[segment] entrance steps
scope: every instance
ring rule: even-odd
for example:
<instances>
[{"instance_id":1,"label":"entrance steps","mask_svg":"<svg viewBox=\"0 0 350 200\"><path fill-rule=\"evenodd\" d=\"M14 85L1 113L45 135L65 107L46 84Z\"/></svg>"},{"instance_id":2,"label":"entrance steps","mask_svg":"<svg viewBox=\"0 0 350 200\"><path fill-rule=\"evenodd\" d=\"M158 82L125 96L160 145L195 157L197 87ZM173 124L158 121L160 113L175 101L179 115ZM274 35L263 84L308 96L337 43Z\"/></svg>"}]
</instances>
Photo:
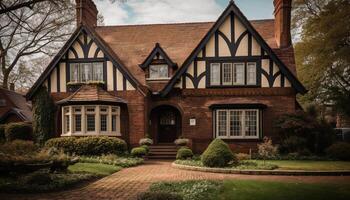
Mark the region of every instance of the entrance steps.
<instances>
[{"instance_id":1,"label":"entrance steps","mask_svg":"<svg viewBox=\"0 0 350 200\"><path fill-rule=\"evenodd\" d=\"M151 159L174 159L176 158L177 150L178 149L175 145L171 144L159 144L157 145L153 145L149 146L150 151L149 152L148 158Z\"/></svg>"}]
</instances>

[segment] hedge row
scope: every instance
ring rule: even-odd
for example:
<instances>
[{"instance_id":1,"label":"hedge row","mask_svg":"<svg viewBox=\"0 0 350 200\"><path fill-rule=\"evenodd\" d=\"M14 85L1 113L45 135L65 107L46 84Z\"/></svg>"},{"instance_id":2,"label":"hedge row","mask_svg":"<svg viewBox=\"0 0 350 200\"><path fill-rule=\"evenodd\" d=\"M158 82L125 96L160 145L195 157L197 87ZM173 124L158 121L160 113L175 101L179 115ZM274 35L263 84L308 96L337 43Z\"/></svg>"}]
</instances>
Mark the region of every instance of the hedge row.
<instances>
[{"instance_id":1,"label":"hedge row","mask_svg":"<svg viewBox=\"0 0 350 200\"><path fill-rule=\"evenodd\" d=\"M95 155L112 154L123 155L127 150L127 145L125 141L121 139L104 136L100 136L98 137L83 137L79 138L73 137L65 137L55 138L48 140L45 144L45 146L50 147L54 147L62 150L66 153L70 154L83 155Z\"/></svg>"},{"instance_id":2,"label":"hedge row","mask_svg":"<svg viewBox=\"0 0 350 200\"><path fill-rule=\"evenodd\" d=\"M19 140L32 140L33 138L33 131L32 126L30 123L26 122L17 122L15 123L11 123L4 125L0 125L0 141L4 141L4 140L8 141Z\"/></svg>"}]
</instances>

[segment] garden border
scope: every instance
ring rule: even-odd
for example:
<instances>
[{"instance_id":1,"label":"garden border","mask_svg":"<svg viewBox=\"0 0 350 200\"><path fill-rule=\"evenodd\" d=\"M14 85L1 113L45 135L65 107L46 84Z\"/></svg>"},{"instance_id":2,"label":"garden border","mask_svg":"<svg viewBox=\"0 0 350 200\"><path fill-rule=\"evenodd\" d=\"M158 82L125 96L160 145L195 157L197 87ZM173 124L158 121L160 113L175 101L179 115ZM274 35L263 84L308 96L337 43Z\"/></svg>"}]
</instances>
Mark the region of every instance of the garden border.
<instances>
[{"instance_id":1,"label":"garden border","mask_svg":"<svg viewBox=\"0 0 350 200\"><path fill-rule=\"evenodd\" d=\"M203 172L217 173L234 174L256 175L274 175L295 176L350 176L350 170L344 170L322 171L316 171L294 170L241 170L225 168L216 168L202 167L177 164L173 162L171 167L184 170L198 171Z\"/></svg>"}]
</instances>

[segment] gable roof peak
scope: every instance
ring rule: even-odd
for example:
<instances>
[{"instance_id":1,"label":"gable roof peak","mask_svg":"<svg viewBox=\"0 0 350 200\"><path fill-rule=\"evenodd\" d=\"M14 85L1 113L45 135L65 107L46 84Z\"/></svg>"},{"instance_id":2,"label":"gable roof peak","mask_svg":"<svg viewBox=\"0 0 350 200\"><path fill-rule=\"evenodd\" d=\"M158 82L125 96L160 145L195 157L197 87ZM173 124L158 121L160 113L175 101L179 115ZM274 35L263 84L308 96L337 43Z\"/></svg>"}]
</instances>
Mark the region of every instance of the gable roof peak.
<instances>
[{"instance_id":1,"label":"gable roof peak","mask_svg":"<svg viewBox=\"0 0 350 200\"><path fill-rule=\"evenodd\" d=\"M155 56L158 54L165 60L166 64L167 64L171 67L176 67L177 65L178 64L174 63L164 50L160 45L158 42L156 42L154 47L151 52L147 57L139 66L143 69L147 68L152 62Z\"/></svg>"}]
</instances>

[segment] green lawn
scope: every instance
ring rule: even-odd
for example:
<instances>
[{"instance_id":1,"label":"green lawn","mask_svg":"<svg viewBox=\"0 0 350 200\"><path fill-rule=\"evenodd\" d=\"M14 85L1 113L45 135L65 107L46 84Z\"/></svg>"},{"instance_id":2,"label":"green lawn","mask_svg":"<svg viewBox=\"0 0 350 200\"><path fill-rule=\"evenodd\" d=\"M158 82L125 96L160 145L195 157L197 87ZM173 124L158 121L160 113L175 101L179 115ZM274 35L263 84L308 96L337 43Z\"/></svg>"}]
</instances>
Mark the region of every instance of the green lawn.
<instances>
[{"instance_id":1,"label":"green lawn","mask_svg":"<svg viewBox=\"0 0 350 200\"><path fill-rule=\"evenodd\" d=\"M350 170L350 162L342 161L310 161L304 160L306 161L294 160L268 160L267 163L270 163L278 166L278 169L291 170ZM264 163L263 162L262 160L256 160L256 162L260 163Z\"/></svg>"},{"instance_id":2,"label":"green lawn","mask_svg":"<svg viewBox=\"0 0 350 200\"><path fill-rule=\"evenodd\" d=\"M178 194L183 197L184 200L217 200L215 199L227 200L281 200L285 199L290 200L330 200L328 199L337 200L350 199L350 184L319 184L297 183L274 182L250 180L238 180L212 181L201 180L199 181L167 182L163 182L152 184L149 190L151 192L161 192Z\"/></svg>"},{"instance_id":3,"label":"green lawn","mask_svg":"<svg viewBox=\"0 0 350 200\"><path fill-rule=\"evenodd\" d=\"M76 163L76 164L69 166L68 170L74 173L75 172L85 172L100 175L109 175L118 171L122 169L122 167L112 165L97 163Z\"/></svg>"}]
</instances>

